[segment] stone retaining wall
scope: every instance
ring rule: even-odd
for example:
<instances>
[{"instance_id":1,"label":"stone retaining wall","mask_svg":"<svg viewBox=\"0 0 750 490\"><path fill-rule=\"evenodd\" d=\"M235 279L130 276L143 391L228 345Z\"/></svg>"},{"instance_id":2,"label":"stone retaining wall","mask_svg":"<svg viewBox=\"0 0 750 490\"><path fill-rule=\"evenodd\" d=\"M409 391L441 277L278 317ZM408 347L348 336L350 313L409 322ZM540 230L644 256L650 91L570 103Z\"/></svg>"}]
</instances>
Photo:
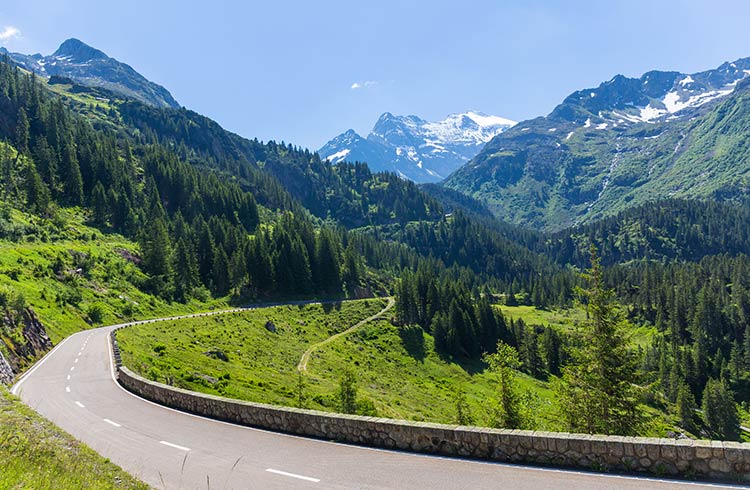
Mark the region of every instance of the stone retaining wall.
<instances>
[{"instance_id":1,"label":"stone retaining wall","mask_svg":"<svg viewBox=\"0 0 750 490\"><path fill-rule=\"evenodd\" d=\"M678 475L736 481L750 481L750 444L744 443L696 440L682 440L591 435L467 427L347 415L239 401L184 390L146 380L121 365L117 373L120 384L135 394L166 406L220 420L287 433L361 445L426 453L507 462L559 466L608 471L645 472L661 476Z\"/></svg>"}]
</instances>

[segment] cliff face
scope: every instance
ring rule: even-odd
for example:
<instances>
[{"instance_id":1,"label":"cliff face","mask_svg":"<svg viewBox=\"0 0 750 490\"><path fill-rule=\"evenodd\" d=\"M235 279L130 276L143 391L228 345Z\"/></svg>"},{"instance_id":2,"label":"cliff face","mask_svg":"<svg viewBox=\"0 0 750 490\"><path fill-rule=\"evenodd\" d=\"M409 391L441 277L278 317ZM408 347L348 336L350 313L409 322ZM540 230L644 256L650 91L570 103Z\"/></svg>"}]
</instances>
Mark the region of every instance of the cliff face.
<instances>
[{"instance_id":1,"label":"cliff face","mask_svg":"<svg viewBox=\"0 0 750 490\"><path fill-rule=\"evenodd\" d=\"M0 383L11 384L16 374L20 372L22 368L33 362L51 348L52 344L43 325L31 308L25 308L20 315L13 316L9 311L4 312L0 319L1 328L3 333L4 346L7 350L5 356L0 350ZM6 335L6 333L18 332L20 326L21 340L18 339L19 335Z\"/></svg>"},{"instance_id":2,"label":"cliff face","mask_svg":"<svg viewBox=\"0 0 750 490\"><path fill-rule=\"evenodd\" d=\"M10 365L1 352L0 353L0 383L10 385L14 378L14 374Z\"/></svg>"}]
</instances>

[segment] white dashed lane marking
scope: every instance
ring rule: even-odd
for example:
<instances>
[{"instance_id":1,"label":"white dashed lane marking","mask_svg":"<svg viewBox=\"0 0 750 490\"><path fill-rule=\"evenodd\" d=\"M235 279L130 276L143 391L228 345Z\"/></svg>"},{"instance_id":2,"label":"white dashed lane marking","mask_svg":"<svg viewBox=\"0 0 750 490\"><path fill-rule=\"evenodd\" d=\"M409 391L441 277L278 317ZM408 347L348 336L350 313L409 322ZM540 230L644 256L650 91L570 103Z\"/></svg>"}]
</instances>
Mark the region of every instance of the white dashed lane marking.
<instances>
[{"instance_id":1,"label":"white dashed lane marking","mask_svg":"<svg viewBox=\"0 0 750 490\"><path fill-rule=\"evenodd\" d=\"M190 451L190 449L186 447L175 444L165 441L159 441L161 445L162 444L179 450L186 451Z\"/></svg>"},{"instance_id":2,"label":"white dashed lane marking","mask_svg":"<svg viewBox=\"0 0 750 490\"><path fill-rule=\"evenodd\" d=\"M77 401L75 401L75 404L81 408L85 408L85 407L81 402Z\"/></svg>"},{"instance_id":3,"label":"white dashed lane marking","mask_svg":"<svg viewBox=\"0 0 750 490\"><path fill-rule=\"evenodd\" d=\"M316 483L320 482L320 479L315 478L296 474L283 471L270 468L266 469L266 473L267 472L279 475L298 479Z\"/></svg>"}]
</instances>

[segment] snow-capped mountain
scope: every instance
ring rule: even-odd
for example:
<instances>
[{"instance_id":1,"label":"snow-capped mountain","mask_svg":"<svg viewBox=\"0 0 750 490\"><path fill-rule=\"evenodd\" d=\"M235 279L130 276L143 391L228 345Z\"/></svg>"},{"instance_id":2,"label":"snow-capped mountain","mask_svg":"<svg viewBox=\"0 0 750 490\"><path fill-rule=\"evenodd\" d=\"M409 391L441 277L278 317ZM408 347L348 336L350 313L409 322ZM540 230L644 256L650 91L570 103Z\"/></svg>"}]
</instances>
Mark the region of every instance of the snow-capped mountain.
<instances>
[{"instance_id":1,"label":"snow-capped mountain","mask_svg":"<svg viewBox=\"0 0 750 490\"><path fill-rule=\"evenodd\" d=\"M498 217L510 222L553 230L596 219L660 197L727 199L744 200L750 192L747 183L750 178L750 151L746 144L750 135L750 59L743 58L706 71L690 74L676 72L651 71L636 79L618 75L596 87L576 91L567 97L546 116L523 121L492 139L472 160L445 179L443 185L483 201Z\"/></svg>"},{"instance_id":2,"label":"snow-capped mountain","mask_svg":"<svg viewBox=\"0 0 750 490\"><path fill-rule=\"evenodd\" d=\"M148 80L128 65L111 58L104 53L76 39L67 39L50 57L39 54L29 55L8 52L5 48L0 48L0 54L7 54L11 60L23 68L45 77L57 76L69 79L80 85L105 88L118 94L158 107L179 107L179 105L168 91L163 87Z\"/></svg>"},{"instance_id":3,"label":"snow-capped mountain","mask_svg":"<svg viewBox=\"0 0 750 490\"><path fill-rule=\"evenodd\" d=\"M417 182L438 182L476 155L485 143L512 126L516 122L497 116L489 116L472 110L462 114L453 114L440 121L428 122L416 116L395 116L390 113L383 113L366 139L351 129L331 140L319 150L320 157L335 163L346 161L364 161L375 171L391 171Z\"/></svg>"},{"instance_id":4,"label":"snow-capped mountain","mask_svg":"<svg viewBox=\"0 0 750 490\"><path fill-rule=\"evenodd\" d=\"M659 120L674 120L685 114L684 109L695 108L732 92L738 82L750 74L750 58L743 58L731 63L727 62L715 69L692 74L686 74L675 72L649 71L639 78L628 78L620 74L594 88L575 92L566 98L547 118L552 119L558 118L590 125L594 124L603 129L603 124L610 126L643 122L655 122Z\"/></svg>"}]
</instances>

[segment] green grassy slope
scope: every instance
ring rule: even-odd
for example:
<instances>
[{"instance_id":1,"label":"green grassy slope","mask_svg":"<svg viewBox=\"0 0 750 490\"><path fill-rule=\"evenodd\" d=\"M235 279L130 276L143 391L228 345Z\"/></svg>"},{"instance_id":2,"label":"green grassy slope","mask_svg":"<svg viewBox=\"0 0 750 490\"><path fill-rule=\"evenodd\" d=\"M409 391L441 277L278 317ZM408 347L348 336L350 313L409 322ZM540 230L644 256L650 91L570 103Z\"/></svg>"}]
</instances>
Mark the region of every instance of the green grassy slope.
<instances>
[{"instance_id":1,"label":"green grassy slope","mask_svg":"<svg viewBox=\"0 0 750 490\"><path fill-rule=\"evenodd\" d=\"M352 370L356 376L360 398L373 405L378 416L447 423L456 423L456 395L463 390L476 425L484 425L489 423L488 408L496 396L496 375L487 372L482 362L460 363L440 357L435 351L433 337L417 329L406 332L385 319L376 320L315 350L309 361L307 372L300 377L296 369L301 355L309 346L379 311L385 303L380 299L344 303L327 311L320 305L265 308L244 313L181 321L139 325L117 332L124 364L149 379L201 392L258 402L298 406L301 392L303 407L336 412L339 379L346 370ZM519 373L517 377L520 389L532 393L537 430L561 430L557 417L557 407L551 383ZM551 324L561 329L572 329L583 314L577 311L549 312L519 307L505 313L529 322ZM643 435L664 436L673 426L669 415L643 405L642 409L649 421ZM274 334L264 327L269 320L278 331ZM220 359L223 353L229 360Z\"/></svg>"},{"instance_id":2,"label":"green grassy slope","mask_svg":"<svg viewBox=\"0 0 750 490\"><path fill-rule=\"evenodd\" d=\"M222 301L201 302L194 300L187 304L168 303L157 297L143 292L140 288L145 276L133 261L138 252L138 245L118 235L106 234L85 225L82 213L74 209L60 209L53 221L12 210L0 218L0 226L13 230L14 240L0 239L0 289L22 296L27 306L31 306L44 325L53 344L72 333L86 328L138 318L159 317L207 309L224 305ZM6 354L11 354L14 347L11 337L21 338L16 330L0 329L0 349ZM35 360L30 358L22 361L29 363Z\"/></svg>"}]
</instances>

